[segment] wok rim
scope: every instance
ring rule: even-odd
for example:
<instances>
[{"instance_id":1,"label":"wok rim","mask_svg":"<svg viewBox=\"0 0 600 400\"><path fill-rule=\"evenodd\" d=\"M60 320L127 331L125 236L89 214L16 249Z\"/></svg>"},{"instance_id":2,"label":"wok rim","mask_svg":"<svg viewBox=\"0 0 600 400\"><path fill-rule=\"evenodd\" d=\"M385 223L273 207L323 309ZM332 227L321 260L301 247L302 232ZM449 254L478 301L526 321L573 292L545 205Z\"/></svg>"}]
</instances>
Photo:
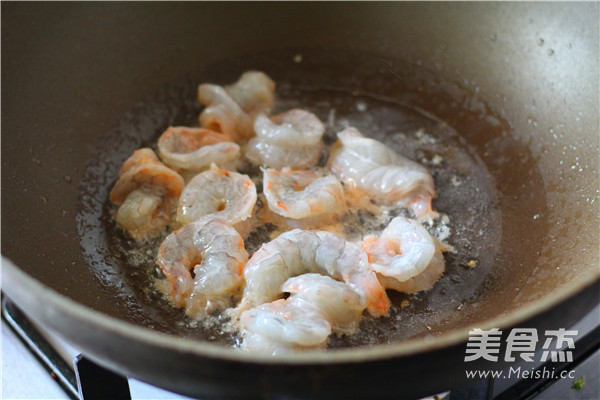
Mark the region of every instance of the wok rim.
<instances>
[{"instance_id":1,"label":"wok rim","mask_svg":"<svg viewBox=\"0 0 600 400\"><path fill-rule=\"evenodd\" d=\"M242 363L276 365L308 365L358 363L405 357L451 347L467 341L467 332L475 327L485 330L493 328L503 329L515 326L553 308L559 304L600 280L600 269L587 271L575 280L567 283L559 289L504 315L485 320L478 324L473 324L449 330L433 338L415 338L389 344L379 344L371 347L347 348L316 352L285 354L274 356L247 352L215 343L195 340L157 331L125 321L85 306L72 299L57 292L23 271L2 254L2 281L12 283L3 286L3 290L19 305L19 294L13 291L17 288L45 301L46 308L51 304L59 311L77 320L83 321L93 326L98 326L127 339L184 353ZM63 332L57 332L61 337ZM27 309L23 310L30 315Z\"/></svg>"}]
</instances>

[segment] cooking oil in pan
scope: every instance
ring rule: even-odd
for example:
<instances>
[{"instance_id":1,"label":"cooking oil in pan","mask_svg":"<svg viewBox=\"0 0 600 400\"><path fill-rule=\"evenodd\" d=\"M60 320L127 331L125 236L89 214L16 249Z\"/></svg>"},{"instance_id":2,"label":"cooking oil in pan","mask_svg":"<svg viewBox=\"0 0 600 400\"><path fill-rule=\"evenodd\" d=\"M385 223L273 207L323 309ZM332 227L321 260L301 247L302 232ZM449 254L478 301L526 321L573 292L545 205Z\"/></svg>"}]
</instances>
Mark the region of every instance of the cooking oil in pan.
<instances>
[{"instance_id":1,"label":"cooking oil in pan","mask_svg":"<svg viewBox=\"0 0 600 400\"><path fill-rule=\"evenodd\" d=\"M445 115L436 115L430 110L445 110L443 101L452 102L452 97L446 93L437 93L440 86L428 81L433 76L426 72L390 73L390 61L348 53L304 52L301 62L294 62L294 53L275 53L237 59L204 68L147 100L118 122L100 144L97 158L91 161L82 184L81 209L78 219L83 251L99 281L110 295L119 300L124 319L168 333L235 346L239 338L227 329L226 318L215 316L199 322L187 318L182 310L173 308L162 294L168 290L162 273L155 263L157 250L163 237L142 245L136 244L115 226L107 194L117 178L120 165L135 149L146 146L155 148L158 137L170 125L196 125L201 106L195 101L195 88L201 82L230 83L247 69L262 69L277 82L276 112L301 107L317 115L326 126L324 141L328 146L336 140L336 133L348 126L355 126L365 135L381 141L402 155L423 164L433 176L438 197L433 201L433 208L446 215L427 229L455 250L445 254L446 272L430 291L409 295L389 291L393 303L389 316L381 318L364 317L358 334L331 338L330 347L364 346L380 343L389 343L417 336L434 335L473 317L476 312L476 301L495 284L494 264L501 244L502 216L497 204L497 193L493 177L479 155L477 145L467 141L472 132L462 132L465 127ZM358 241L368 234L377 234L397 215L411 215L406 209L394 208L378 213L368 208L356 207L340 218L338 233L350 240ZM245 243L250 255L263 243L273 238L282 228L272 221L250 227L245 235ZM499 136L504 127L495 116L494 123L463 110L463 119L473 118L489 137ZM258 169L247 165L245 172L260 179Z\"/></svg>"}]
</instances>

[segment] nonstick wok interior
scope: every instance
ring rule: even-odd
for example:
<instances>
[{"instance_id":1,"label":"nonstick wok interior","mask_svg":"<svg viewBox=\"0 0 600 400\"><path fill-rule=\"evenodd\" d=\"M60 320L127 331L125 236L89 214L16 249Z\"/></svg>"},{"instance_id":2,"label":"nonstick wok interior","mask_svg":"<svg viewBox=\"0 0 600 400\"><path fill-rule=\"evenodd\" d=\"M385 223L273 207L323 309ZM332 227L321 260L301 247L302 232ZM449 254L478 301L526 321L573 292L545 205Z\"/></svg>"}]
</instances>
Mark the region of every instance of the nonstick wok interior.
<instances>
[{"instance_id":1,"label":"nonstick wok interior","mask_svg":"<svg viewBox=\"0 0 600 400\"><path fill-rule=\"evenodd\" d=\"M498 251L491 262L495 278L457 318L439 322L435 334L497 318L523 318L598 279L598 4L409 4L140 4L2 4L2 91L2 253L37 281L87 307L133 323L160 329L144 305L134 300L114 302L130 294L113 266L91 265L85 256L86 238L78 231L76 217L85 205L81 183L91 160L96 157L104 137L124 120L137 118L136 104L177 83L196 84L195 78L214 79L201 73L210 66L230 59L246 60L230 67L221 84L255 63L266 62L259 54L308 54L332 48L348 60L332 60L353 70L351 54L363 61L368 53L372 79L353 81L354 76L337 76L341 87L376 85L379 91L405 89L401 92L386 93L443 119L462 136L488 169L497 194L496 204L502 217ZM121 149L132 150L156 136L156 121L149 121L147 138L124 136ZM35 304L35 293L24 293L15 287L4 289L23 304ZM328 72L324 59L305 57L301 67ZM36 318L52 325L42 310L28 309ZM107 166L107 173L127 155L119 153Z\"/></svg>"},{"instance_id":2,"label":"nonstick wok interior","mask_svg":"<svg viewBox=\"0 0 600 400\"><path fill-rule=\"evenodd\" d=\"M431 291L413 296L390 292L395 304L388 318L368 318L364 320L360 334L332 339L332 347L397 342L411 337L435 335L476 315L480 299L504 284L506 272L498 263L515 264L512 258L501 254L502 225L527 224L508 207L515 202L499 199L494 177L477 154L486 151L466 142L463 134L454 129L455 121L444 114L442 121L411 104L450 104L452 99L436 92L439 79L433 74L416 71L409 65L382 70L373 55L354 52L310 51L304 50L301 64L294 61L294 53L287 51L232 58L209 67L180 83L163 89L154 99L143 102L111 129L97 146L97 153L90 161L80 185L83 202L77 216L79 234L85 238L82 247L87 263L107 285L122 288L119 301L124 314L135 310L134 318L155 329L194 338L232 344L240 338L225 331L222 324L211 317L199 325L168 304L154 285L154 280L164 276L156 264L156 252L162 238L142 246L132 241L116 227L112 216L113 208L106 200L123 161L134 150L143 146L156 147L157 137L170 125L196 125L200 108L195 98L196 82L208 77L219 82L234 81L240 72L253 67L265 71L278 83L278 96L274 113L297 107L311 109L326 125L325 143L334 143L337 133L347 125L351 125L387 144L403 155L426 163L435 178L438 196L433 207L449 215L452 234L448 242L455 250L446 255L446 273ZM462 112L460 128L475 136L500 137L509 126L493 113L478 109ZM350 240L362 240L364 232L379 233L392 217L405 212L398 208L384 221L365 210L346 213L341 219L345 226L343 234ZM269 241L268 225L254 231L245 241L250 255L264 242ZM429 229L439 237L447 227L439 221ZM516 160L508 160L494 172L499 175ZM261 175L258 168L244 167L251 176ZM523 148L518 163L531 162ZM469 260L477 261L477 268L468 268ZM409 306L399 307L403 300L409 300ZM432 160L436 156L442 159L437 166ZM357 110L357 104L368 109L364 111ZM260 182L256 190L263 191Z\"/></svg>"}]
</instances>

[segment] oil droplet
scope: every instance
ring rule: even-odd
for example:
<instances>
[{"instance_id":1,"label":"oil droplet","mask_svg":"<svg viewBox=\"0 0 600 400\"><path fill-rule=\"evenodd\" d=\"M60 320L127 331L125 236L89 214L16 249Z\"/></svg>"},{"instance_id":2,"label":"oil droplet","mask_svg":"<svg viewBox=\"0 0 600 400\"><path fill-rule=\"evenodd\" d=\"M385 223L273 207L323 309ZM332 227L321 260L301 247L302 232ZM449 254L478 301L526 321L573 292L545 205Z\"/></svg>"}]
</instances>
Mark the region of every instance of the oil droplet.
<instances>
[{"instance_id":1,"label":"oil droplet","mask_svg":"<svg viewBox=\"0 0 600 400\"><path fill-rule=\"evenodd\" d=\"M296 54L295 56L294 54L293 61L296 63L301 63L303 58L302 54Z\"/></svg>"},{"instance_id":2,"label":"oil droplet","mask_svg":"<svg viewBox=\"0 0 600 400\"><path fill-rule=\"evenodd\" d=\"M537 41L538 46L543 46L544 44L544 40L541 38L540 37Z\"/></svg>"},{"instance_id":3,"label":"oil droplet","mask_svg":"<svg viewBox=\"0 0 600 400\"><path fill-rule=\"evenodd\" d=\"M555 52L554 51L553 49L548 49L547 53L549 57L550 56L553 56Z\"/></svg>"},{"instance_id":4,"label":"oil droplet","mask_svg":"<svg viewBox=\"0 0 600 400\"><path fill-rule=\"evenodd\" d=\"M490 40L492 41L496 41L497 37L496 33L492 33L490 36Z\"/></svg>"},{"instance_id":5,"label":"oil droplet","mask_svg":"<svg viewBox=\"0 0 600 400\"><path fill-rule=\"evenodd\" d=\"M356 107L359 112L363 112L367 110L367 106L368 107L366 102L362 100L360 100L356 102Z\"/></svg>"},{"instance_id":6,"label":"oil droplet","mask_svg":"<svg viewBox=\"0 0 600 400\"><path fill-rule=\"evenodd\" d=\"M432 164L437 166L441 165L442 161L443 161L443 157L437 154L432 158Z\"/></svg>"}]
</instances>

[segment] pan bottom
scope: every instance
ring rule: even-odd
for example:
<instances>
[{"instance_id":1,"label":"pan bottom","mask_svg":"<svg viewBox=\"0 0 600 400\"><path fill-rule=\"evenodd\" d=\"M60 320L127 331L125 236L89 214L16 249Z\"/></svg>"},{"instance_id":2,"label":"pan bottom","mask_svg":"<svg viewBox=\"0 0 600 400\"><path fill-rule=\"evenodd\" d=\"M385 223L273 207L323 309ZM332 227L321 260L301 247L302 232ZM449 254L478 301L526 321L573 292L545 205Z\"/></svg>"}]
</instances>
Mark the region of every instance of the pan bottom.
<instances>
[{"instance_id":1,"label":"pan bottom","mask_svg":"<svg viewBox=\"0 0 600 400\"><path fill-rule=\"evenodd\" d=\"M201 106L196 103L195 89L202 82L229 83L247 69L262 69L278 83L275 113L299 106L314 113L326 124L325 143L335 142L335 134L350 125L391 147L398 153L424 165L433 176L438 195L432 205L450 218L429 227L430 232L454 247L454 252L445 254L446 271L433 288L426 292L409 295L388 291L393 304L389 316L376 319L368 316L362 320L359 333L351 336L332 337L330 347L362 346L394 342L418 336L435 335L476 313L478 299L493 288L498 278L494 267L501 245L503 215L498 203L498 193L491 173L464 131L445 116L437 116L423 109L423 104L441 104L445 94L433 96L426 87L451 87L452 83L432 84L440 78L427 71L404 69L403 75L381 67L369 56L346 53L303 52L301 59L289 51L233 59L206 67L179 82L162 89L156 96L146 100L115 124L98 147L97 157L89 164L82 182L78 225L83 253L99 283L118 296L124 319L158 330L186 337L232 345L238 342L236 335L223 330L224 321L217 317L201 322L190 320L181 310L173 308L156 287L156 282L164 278L155 263L157 248L162 238L140 246L129 239L114 224L108 193L118 175L119 166L135 149L146 146L156 149L156 140L167 127L173 125L196 125ZM350 240L360 240L363 233L381 231L395 215L408 215L405 210L396 209L383 218L360 211L344 216L347 228L344 233ZM502 120L488 111L461 109L464 119L474 118L491 136L499 135L504 126ZM246 242L250 255L267 237L268 229L258 229Z\"/></svg>"}]
</instances>

